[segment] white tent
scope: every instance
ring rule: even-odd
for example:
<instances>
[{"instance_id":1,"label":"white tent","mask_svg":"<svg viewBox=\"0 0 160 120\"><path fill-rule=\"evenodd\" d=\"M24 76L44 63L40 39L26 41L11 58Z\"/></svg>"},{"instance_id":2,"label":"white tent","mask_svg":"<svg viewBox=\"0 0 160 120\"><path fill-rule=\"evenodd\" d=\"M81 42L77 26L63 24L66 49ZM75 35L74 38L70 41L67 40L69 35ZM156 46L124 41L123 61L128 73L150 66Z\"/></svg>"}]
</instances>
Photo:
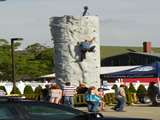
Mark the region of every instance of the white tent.
<instances>
[{"instance_id":1,"label":"white tent","mask_svg":"<svg viewBox=\"0 0 160 120\"><path fill-rule=\"evenodd\" d=\"M45 75L38 77L41 78L55 78L56 77L55 73L51 74Z\"/></svg>"}]
</instances>

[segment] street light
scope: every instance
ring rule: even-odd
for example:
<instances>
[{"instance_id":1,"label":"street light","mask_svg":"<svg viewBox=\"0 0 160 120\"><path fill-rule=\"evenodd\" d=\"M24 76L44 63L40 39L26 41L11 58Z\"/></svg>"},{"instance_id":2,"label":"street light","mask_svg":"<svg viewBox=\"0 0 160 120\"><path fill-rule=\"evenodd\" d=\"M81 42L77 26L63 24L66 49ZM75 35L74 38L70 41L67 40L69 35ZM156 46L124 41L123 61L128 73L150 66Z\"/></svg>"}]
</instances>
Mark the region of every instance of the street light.
<instances>
[{"instance_id":1,"label":"street light","mask_svg":"<svg viewBox=\"0 0 160 120\"><path fill-rule=\"evenodd\" d=\"M23 40L23 38L11 38L11 45L12 51L11 49L12 53L12 70L13 84L13 94L17 93L16 92L15 79L15 68L14 55L14 41L21 40Z\"/></svg>"}]
</instances>

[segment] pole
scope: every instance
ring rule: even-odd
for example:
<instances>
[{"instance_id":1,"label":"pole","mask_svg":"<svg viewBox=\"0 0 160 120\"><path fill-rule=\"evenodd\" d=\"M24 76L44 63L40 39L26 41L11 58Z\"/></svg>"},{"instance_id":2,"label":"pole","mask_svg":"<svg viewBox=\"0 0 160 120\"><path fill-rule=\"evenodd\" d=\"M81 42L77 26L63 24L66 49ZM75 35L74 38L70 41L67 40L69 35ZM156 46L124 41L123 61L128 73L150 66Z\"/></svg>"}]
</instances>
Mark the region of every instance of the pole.
<instances>
[{"instance_id":1,"label":"pole","mask_svg":"<svg viewBox=\"0 0 160 120\"><path fill-rule=\"evenodd\" d=\"M14 55L14 41L15 40L11 39L11 43L12 53L12 70L13 84L13 94L17 93L16 92L15 83L15 68Z\"/></svg>"},{"instance_id":2,"label":"pole","mask_svg":"<svg viewBox=\"0 0 160 120\"><path fill-rule=\"evenodd\" d=\"M13 94L16 94L16 87L15 82L16 84L15 77L15 67L14 54L14 40L23 40L23 38L11 38L11 47L12 51L11 49L12 53L12 70L13 84Z\"/></svg>"}]
</instances>

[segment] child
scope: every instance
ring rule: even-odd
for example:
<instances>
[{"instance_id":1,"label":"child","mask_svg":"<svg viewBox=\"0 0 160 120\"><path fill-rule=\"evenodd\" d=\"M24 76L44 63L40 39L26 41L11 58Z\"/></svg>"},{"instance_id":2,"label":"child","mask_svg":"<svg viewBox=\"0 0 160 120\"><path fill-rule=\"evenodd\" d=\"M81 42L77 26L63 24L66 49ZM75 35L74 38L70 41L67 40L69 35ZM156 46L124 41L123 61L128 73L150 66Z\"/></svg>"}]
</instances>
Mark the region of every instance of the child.
<instances>
[{"instance_id":1,"label":"child","mask_svg":"<svg viewBox=\"0 0 160 120\"><path fill-rule=\"evenodd\" d=\"M98 88L98 92L101 97L103 98L104 96L103 88ZM105 111L106 111L104 108L105 104L104 100L103 102L102 100L101 103L102 108L101 109Z\"/></svg>"}]
</instances>

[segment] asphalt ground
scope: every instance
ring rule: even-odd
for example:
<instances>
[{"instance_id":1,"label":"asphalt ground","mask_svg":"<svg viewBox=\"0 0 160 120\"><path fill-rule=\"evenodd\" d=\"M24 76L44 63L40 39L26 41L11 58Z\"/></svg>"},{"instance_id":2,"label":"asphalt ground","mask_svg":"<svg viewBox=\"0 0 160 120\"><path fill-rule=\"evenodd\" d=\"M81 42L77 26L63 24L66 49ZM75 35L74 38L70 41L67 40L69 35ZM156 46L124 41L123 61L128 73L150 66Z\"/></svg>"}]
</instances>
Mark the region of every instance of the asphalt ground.
<instances>
[{"instance_id":1,"label":"asphalt ground","mask_svg":"<svg viewBox=\"0 0 160 120\"><path fill-rule=\"evenodd\" d=\"M98 109L100 110L100 114L101 112L105 117L109 116L116 117L122 117L137 118L146 118L154 120L160 120L160 102L158 106L152 106L152 104L151 103L145 104L139 103L137 103L131 106L132 105L126 105L126 107L124 109L125 112L117 112L111 109L114 105L115 105L117 104L109 105L105 107L106 111L102 111L100 106ZM75 109L78 109L83 111L88 112L87 110L87 106L84 106L80 107L75 107Z\"/></svg>"}]
</instances>

